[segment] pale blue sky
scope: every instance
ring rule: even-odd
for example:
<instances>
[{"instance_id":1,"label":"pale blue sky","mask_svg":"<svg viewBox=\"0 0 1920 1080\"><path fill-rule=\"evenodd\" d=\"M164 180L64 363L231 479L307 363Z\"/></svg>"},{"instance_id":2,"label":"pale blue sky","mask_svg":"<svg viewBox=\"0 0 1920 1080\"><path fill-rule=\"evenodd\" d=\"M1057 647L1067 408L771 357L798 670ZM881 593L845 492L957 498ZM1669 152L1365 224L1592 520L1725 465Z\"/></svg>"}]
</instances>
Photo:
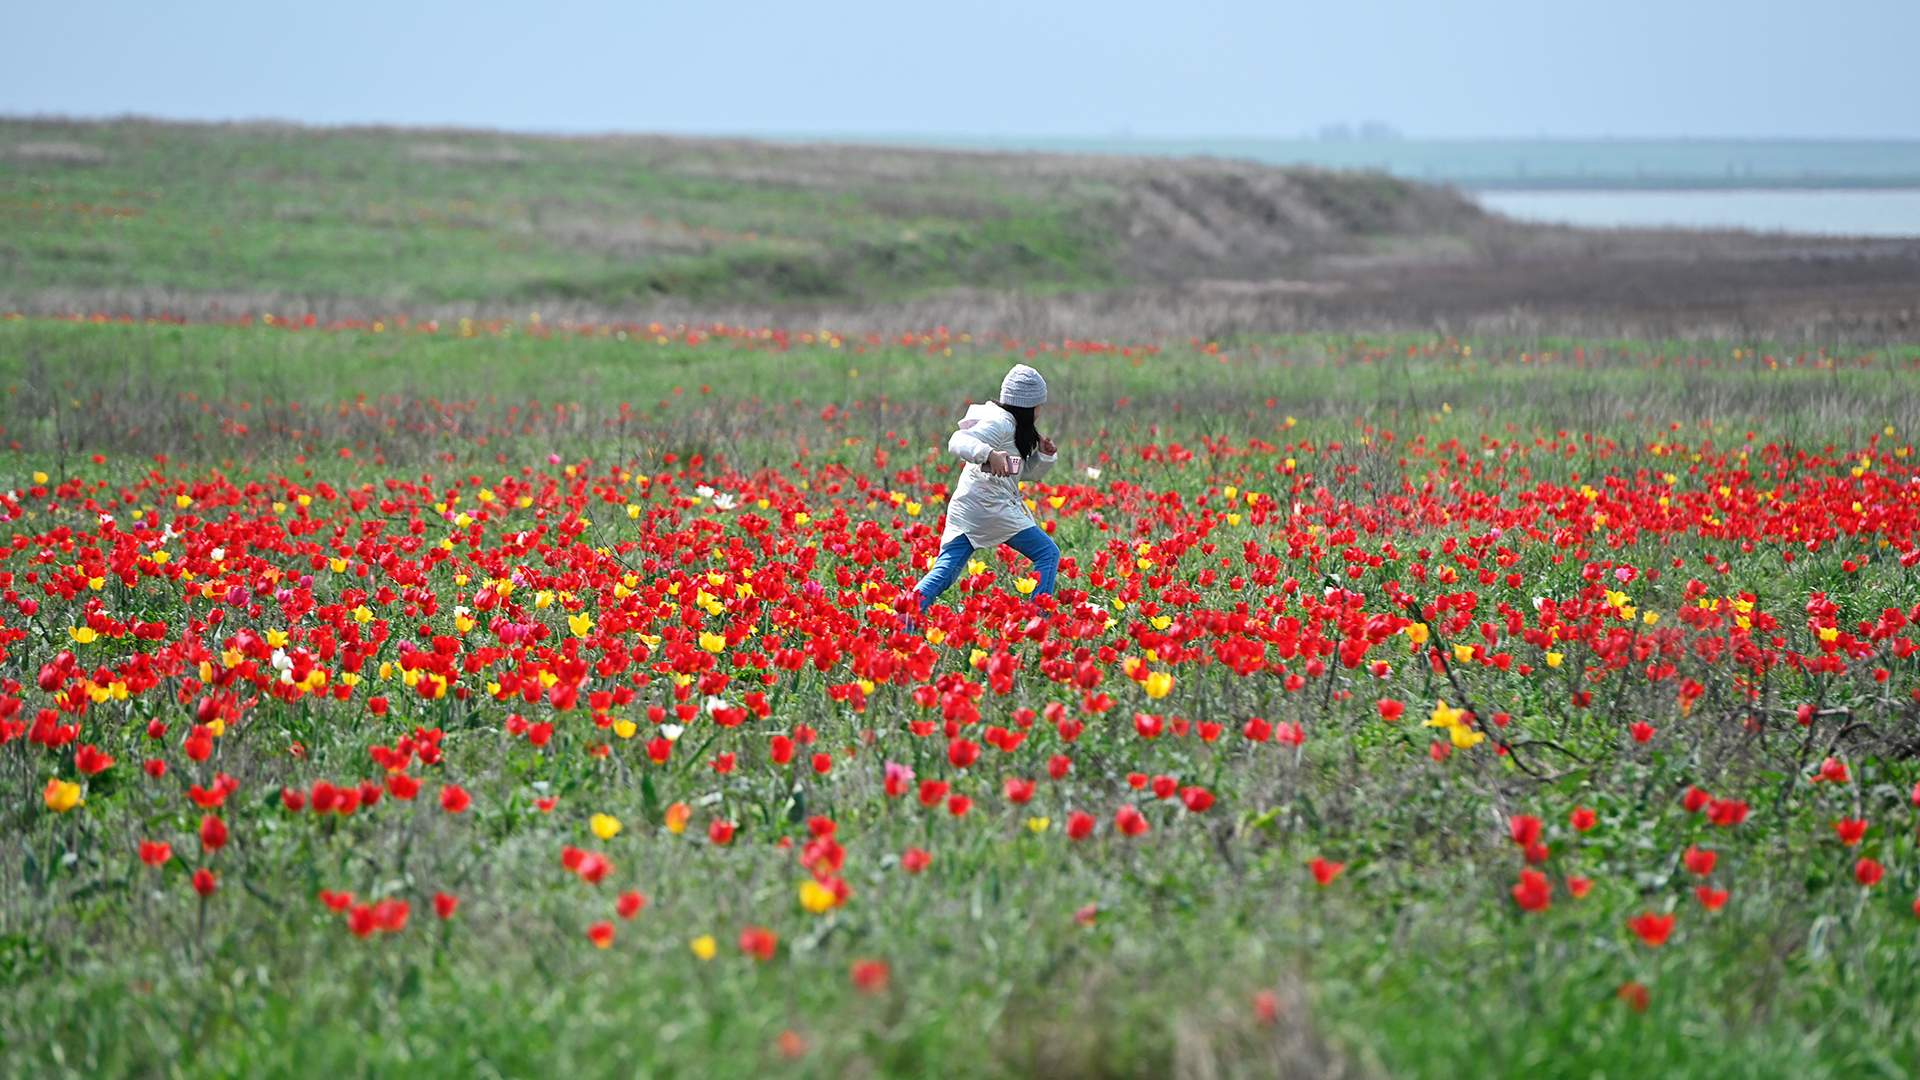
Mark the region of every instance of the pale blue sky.
<instances>
[{"instance_id":1,"label":"pale blue sky","mask_svg":"<svg viewBox=\"0 0 1920 1080\"><path fill-rule=\"evenodd\" d=\"M0 112L91 116L130 113L185 118L282 118L318 123L442 123L538 130L992 135L1295 136L1331 123L1380 120L1415 136L1648 135L1920 137L1920 92L1911 51L1920 40L1920 0L1597 0L1521 0L1278 2L1087 0L827 0L505 4L491 1L338 0L324 3L44 0L13 5L0 51Z\"/></svg>"}]
</instances>

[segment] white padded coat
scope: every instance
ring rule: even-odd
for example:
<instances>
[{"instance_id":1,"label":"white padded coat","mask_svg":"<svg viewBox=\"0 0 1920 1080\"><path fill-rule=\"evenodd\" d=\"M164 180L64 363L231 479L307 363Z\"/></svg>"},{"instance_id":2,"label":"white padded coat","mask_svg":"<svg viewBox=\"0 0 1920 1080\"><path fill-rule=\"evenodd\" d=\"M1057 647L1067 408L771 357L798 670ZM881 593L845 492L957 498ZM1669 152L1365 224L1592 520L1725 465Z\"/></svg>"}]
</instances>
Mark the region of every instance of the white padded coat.
<instances>
[{"instance_id":1,"label":"white padded coat","mask_svg":"<svg viewBox=\"0 0 1920 1080\"><path fill-rule=\"evenodd\" d=\"M942 548L957 536L965 535L977 550L992 550L1035 524L1019 488L1020 482L1038 480L1053 466L1057 456L1038 451L1023 463L1018 476L1000 477L988 473L984 466L993 450L1005 452L1011 460L1020 460L1015 447L1016 422L1011 414L994 402L971 405L949 442L949 450L967 463L958 480L948 506Z\"/></svg>"}]
</instances>

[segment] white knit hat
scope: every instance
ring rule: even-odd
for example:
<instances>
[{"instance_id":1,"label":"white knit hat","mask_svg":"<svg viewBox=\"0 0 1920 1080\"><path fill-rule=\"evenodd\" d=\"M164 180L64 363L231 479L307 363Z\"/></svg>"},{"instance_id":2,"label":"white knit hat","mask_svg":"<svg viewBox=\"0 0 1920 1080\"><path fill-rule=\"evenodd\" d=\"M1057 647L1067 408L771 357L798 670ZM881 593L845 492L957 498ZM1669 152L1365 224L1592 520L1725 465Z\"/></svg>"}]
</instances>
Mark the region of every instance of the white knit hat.
<instances>
[{"instance_id":1,"label":"white knit hat","mask_svg":"<svg viewBox=\"0 0 1920 1080\"><path fill-rule=\"evenodd\" d=\"M1001 385L998 401L1001 405L1030 407L1045 404L1048 398L1047 384L1038 371L1032 367L1024 364L1016 364L1006 375Z\"/></svg>"}]
</instances>

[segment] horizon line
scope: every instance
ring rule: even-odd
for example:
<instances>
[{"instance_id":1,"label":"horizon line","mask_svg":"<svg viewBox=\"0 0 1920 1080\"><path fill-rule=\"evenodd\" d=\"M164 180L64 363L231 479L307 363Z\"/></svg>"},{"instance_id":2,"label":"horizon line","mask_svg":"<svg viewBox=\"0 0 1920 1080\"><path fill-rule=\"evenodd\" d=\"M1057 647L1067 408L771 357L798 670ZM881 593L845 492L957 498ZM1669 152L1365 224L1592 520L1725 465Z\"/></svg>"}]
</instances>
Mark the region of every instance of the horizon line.
<instances>
[{"instance_id":1,"label":"horizon line","mask_svg":"<svg viewBox=\"0 0 1920 1080\"><path fill-rule=\"evenodd\" d=\"M0 109L0 122L105 124L134 122L188 126L269 125L325 130L402 130L447 131L543 138L654 137L850 143L862 140L907 141L1167 143L1292 142L1331 145L1417 143L1715 143L1920 144L1920 135L1701 134L1679 135L1593 134L1455 134L1437 135L1400 132L1384 137L1327 138L1311 132L1252 134L1174 134L1121 131L1102 133L1045 133L915 132L846 129L784 130L578 127L574 128L523 127L465 122L367 120L317 121L267 115L222 117L172 116L130 110L116 113L69 113Z\"/></svg>"}]
</instances>

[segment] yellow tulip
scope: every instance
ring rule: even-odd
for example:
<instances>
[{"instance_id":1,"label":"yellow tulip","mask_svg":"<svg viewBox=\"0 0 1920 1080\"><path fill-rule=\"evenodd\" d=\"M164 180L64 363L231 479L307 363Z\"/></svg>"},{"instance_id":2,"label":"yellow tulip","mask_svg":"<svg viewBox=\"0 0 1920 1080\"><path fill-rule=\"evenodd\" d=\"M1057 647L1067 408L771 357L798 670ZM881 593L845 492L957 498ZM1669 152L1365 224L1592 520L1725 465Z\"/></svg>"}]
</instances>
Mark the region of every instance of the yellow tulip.
<instances>
[{"instance_id":1,"label":"yellow tulip","mask_svg":"<svg viewBox=\"0 0 1920 1080\"><path fill-rule=\"evenodd\" d=\"M1450 738L1453 746L1460 749L1469 749L1483 742L1485 738L1484 733L1472 729L1464 725L1459 725L1449 729Z\"/></svg>"},{"instance_id":2,"label":"yellow tulip","mask_svg":"<svg viewBox=\"0 0 1920 1080\"><path fill-rule=\"evenodd\" d=\"M803 908L809 912L817 915L824 914L838 905L839 899L835 892L810 878L801 882L798 888L798 898Z\"/></svg>"},{"instance_id":3,"label":"yellow tulip","mask_svg":"<svg viewBox=\"0 0 1920 1080\"><path fill-rule=\"evenodd\" d=\"M1442 698L1437 703L1425 725L1426 727L1447 728L1458 726L1463 720L1464 710L1453 708Z\"/></svg>"},{"instance_id":4,"label":"yellow tulip","mask_svg":"<svg viewBox=\"0 0 1920 1080\"><path fill-rule=\"evenodd\" d=\"M602 813L595 813L590 819L590 828L594 835L604 842L618 835L622 828L621 822L614 816Z\"/></svg>"},{"instance_id":5,"label":"yellow tulip","mask_svg":"<svg viewBox=\"0 0 1920 1080\"><path fill-rule=\"evenodd\" d=\"M81 789L78 784L54 778L50 778L44 790L43 795L45 805L51 810L62 813L69 811L82 803Z\"/></svg>"},{"instance_id":6,"label":"yellow tulip","mask_svg":"<svg viewBox=\"0 0 1920 1080\"><path fill-rule=\"evenodd\" d=\"M689 947L693 954L702 961L711 961L717 953L717 945L713 935L701 935L690 942Z\"/></svg>"}]
</instances>

